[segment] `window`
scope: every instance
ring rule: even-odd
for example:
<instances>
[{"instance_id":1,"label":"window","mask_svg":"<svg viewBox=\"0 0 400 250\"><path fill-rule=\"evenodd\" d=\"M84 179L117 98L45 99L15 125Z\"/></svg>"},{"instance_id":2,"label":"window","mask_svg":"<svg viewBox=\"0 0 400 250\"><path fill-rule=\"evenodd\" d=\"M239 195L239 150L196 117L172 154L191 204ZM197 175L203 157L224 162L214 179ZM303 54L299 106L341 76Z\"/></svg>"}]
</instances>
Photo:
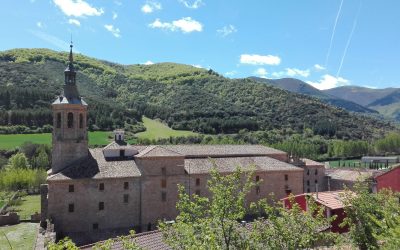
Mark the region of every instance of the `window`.
<instances>
[{"instance_id":1,"label":"window","mask_svg":"<svg viewBox=\"0 0 400 250\"><path fill-rule=\"evenodd\" d=\"M99 228L98 223L93 223L92 226L93 230L97 230Z\"/></svg>"},{"instance_id":2,"label":"window","mask_svg":"<svg viewBox=\"0 0 400 250\"><path fill-rule=\"evenodd\" d=\"M68 112L67 123L68 128L73 128L74 119L73 115L74 114L70 112L69 114Z\"/></svg>"},{"instance_id":3,"label":"window","mask_svg":"<svg viewBox=\"0 0 400 250\"><path fill-rule=\"evenodd\" d=\"M125 190L129 189L129 182L124 182L124 188Z\"/></svg>"},{"instance_id":4,"label":"window","mask_svg":"<svg viewBox=\"0 0 400 250\"><path fill-rule=\"evenodd\" d=\"M57 113L56 127L59 128L61 128L61 113Z\"/></svg>"},{"instance_id":5,"label":"window","mask_svg":"<svg viewBox=\"0 0 400 250\"><path fill-rule=\"evenodd\" d=\"M162 202L166 202L166 192L162 192L161 194L161 198Z\"/></svg>"},{"instance_id":6,"label":"window","mask_svg":"<svg viewBox=\"0 0 400 250\"><path fill-rule=\"evenodd\" d=\"M99 202L99 210L104 210L104 202Z\"/></svg>"},{"instance_id":7,"label":"window","mask_svg":"<svg viewBox=\"0 0 400 250\"><path fill-rule=\"evenodd\" d=\"M318 169L315 169L315 175L319 174L318 173Z\"/></svg>"},{"instance_id":8,"label":"window","mask_svg":"<svg viewBox=\"0 0 400 250\"><path fill-rule=\"evenodd\" d=\"M291 194L291 190L289 189L284 190L286 191L286 195L290 195Z\"/></svg>"},{"instance_id":9,"label":"window","mask_svg":"<svg viewBox=\"0 0 400 250\"><path fill-rule=\"evenodd\" d=\"M124 157L125 155L125 150L120 150L120 157Z\"/></svg>"},{"instance_id":10,"label":"window","mask_svg":"<svg viewBox=\"0 0 400 250\"><path fill-rule=\"evenodd\" d=\"M68 210L70 213L74 212L74 204L72 203L71 202L68 206Z\"/></svg>"},{"instance_id":11,"label":"window","mask_svg":"<svg viewBox=\"0 0 400 250\"><path fill-rule=\"evenodd\" d=\"M166 179L162 179L161 182L161 186L162 188L166 188L167 183Z\"/></svg>"},{"instance_id":12,"label":"window","mask_svg":"<svg viewBox=\"0 0 400 250\"><path fill-rule=\"evenodd\" d=\"M309 168L307 171L307 175L311 174L310 173Z\"/></svg>"},{"instance_id":13,"label":"window","mask_svg":"<svg viewBox=\"0 0 400 250\"><path fill-rule=\"evenodd\" d=\"M124 203L128 203L129 199L129 195L127 194L125 194L124 193L123 198Z\"/></svg>"},{"instance_id":14,"label":"window","mask_svg":"<svg viewBox=\"0 0 400 250\"><path fill-rule=\"evenodd\" d=\"M288 181L288 175L286 173L285 175L284 178L285 176L285 181Z\"/></svg>"},{"instance_id":15,"label":"window","mask_svg":"<svg viewBox=\"0 0 400 250\"><path fill-rule=\"evenodd\" d=\"M200 190L196 190L195 193L196 195L200 196Z\"/></svg>"},{"instance_id":16,"label":"window","mask_svg":"<svg viewBox=\"0 0 400 250\"><path fill-rule=\"evenodd\" d=\"M74 192L74 185L69 185L69 192Z\"/></svg>"},{"instance_id":17,"label":"window","mask_svg":"<svg viewBox=\"0 0 400 250\"><path fill-rule=\"evenodd\" d=\"M100 183L99 186L99 190L102 191L104 190L104 183Z\"/></svg>"},{"instance_id":18,"label":"window","mask_svg":"<svg viewBox=\"0 0 400 250\"><path fill-rule=\"evenodd\" d=\"M196 178L196 186L200 186L200 178Z\"/></svg>"},{"instance_id":19,"label":"window","mask_svg":"<svg viewBox=\"0 0 400 250\"><path fill-rule=\"evenodd\" d=\"M79 117L79 128L83 128L83 114L80 114Z\"/></svg>"},{"instance_id":20,"label":"window","mask_svg":"<svg viewBox=\"0 0 400 250\"><path fill-rule=\"evenodd\" d=\"M256 178L256 182L259 182L260 178L257 174Z\"/></svg>"},{"instance_id":21,"label":"window","mask_svg":"<svg viewBox=\"0 0 400 250\"><path fill-rule=\"evenodd\" d=\"M319 183L318 182L318 180L315 180L315 184Z\"/></svg>"},{"instance_id":22,"label":"window","mask_svg":"<svg viewBox=\"0 0 400 250\"><path fill-rule=\"evenodd\" d=\"M309 186L310 185L310 181L308 179L307 181L307 185Z\"/></svg>"},{"instance_id":23,"label":"window","mask_svg":"<svg viewBox=\"0 0 400 250\"><path fill-rule=\"evenodd\" d=\"M166 168L164 167L161 168L162 175L166 175Z\"/></svg>"},{"instance_id":24,"label":"window","mask_svg":"<svg viewBox=\"0 0 400 250\"><path fill-rule=\"evenodd\" d=\"M309 193L310 192L310 188L307 188L307 192Z\"/></svg>"}]
</instances>

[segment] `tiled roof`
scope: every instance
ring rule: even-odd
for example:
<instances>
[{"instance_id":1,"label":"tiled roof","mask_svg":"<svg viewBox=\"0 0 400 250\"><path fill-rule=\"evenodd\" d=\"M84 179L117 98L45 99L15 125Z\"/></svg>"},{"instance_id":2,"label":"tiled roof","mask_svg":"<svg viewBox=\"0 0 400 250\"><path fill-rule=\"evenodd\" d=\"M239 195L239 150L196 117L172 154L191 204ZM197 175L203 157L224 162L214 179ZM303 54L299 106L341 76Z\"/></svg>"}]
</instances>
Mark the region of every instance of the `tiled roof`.
<instances>
[{"instance_id":1,"label":"tiled roof","mask_svg":"<svg viewBox=\"0 0 400 250\"><path fill-rule=\"evenodd\" d=\"M344 207L343 200L344 191L334 191L330 192L324 192L312 193L312 197L313 197L315 201L331 209L337 209L342 208Z\"/></svg>"},{"instance_id":2,"label":"tiled roof","mask_svg":"<svg viewBox=\"0 0 400 250\"><path fill-rule=\"evenodd\" d=\"M171 150L178 153L186 156L186 158L207 157L220 157L247 156L263 156L275 154L285 154L285 152L279 150L264 146L260 145L165 145L164 148Z\"/></svg>"},{"instance_id":3,"label":"tiled roof","mask_svg":"<svg viewBox=\"0 0 400 250\"><path fill-rule=\"evenodd\" d=\"M372 177L381 172L383 171L379 170L353 169L333 168L329 168L331 169L326 169L326 175L331 177L332 179L336 179L348 181L356 181L359 179L364 180Z\"/></svg>"},{"instance_id":4,"label":"tiled roof","mask_svg":"<svg viewBox=\"0 0 400 250\"><path fill-rule=\"evenodd\" d=\"M138 157L142 157L140 158L149 157L163 157L182 156L183 158L183 155L178 153L163 146L156 145L154 146L149 146L137 155L135 156Z\"/></svg>"},{"instance_id":5,"label":"tiled roof","mask_svg":"<svg viewBox=\"0 0 400 250\"><path fill-rule=\"evenodd\" d=\"M214 164L219 172L232 172L236 170L236 168L240 166L242 170L266 171L303 171L303 169L287 163L265 156L259 157L238 157L216 158L211 159L209 158L203 158L185 159L185 169L188 173L193 174L198 174L209 173L212 168L213 168Z\"/></svg>"},{"instance_id":6,"label":"tiled roof","mask_svg":"<svg viewBox=\"0 0 400 250\"><path fill-rule=\"evenodd\" d=\"M322 163L311 160L312 159L302 158L304 159L300 159L307 165L305 166L324 166L324 164Z\"/></svg>"},{"instance_id":7,"label":"tiled roof","mask_svg":"<svg viewBox=\"0 0 400 250\"><path fill-rule=\"evenodd\" d=\"M49 176L48 179L50 181L91 178L94 179L112 178L133 177L137 177L141 175L139 170L134 160L133 159L109 161L106 161L103 154L102 149L90 149L88 158L72 165L68 167L56 174Z\"/></svg>"},{"instance_id":8,"label":"tiled roof","mask_svg":"<svg viewBox=\"0 0 400 250\"><path fill-rule=\"evenodd\" d=\"M136 234L132 240L133 240L142 248L146 250L165 250L172 249L163 241L163 237L162 232L161 232L157 230L155 231L151 231L143 233ZM122 242L117 240L116 242L112 244L111 249L114 250L124 250L123 245L122 247ZM93 248L95 244L80 247L80 249L93 249Z\"/></svg>"}]
</instances>

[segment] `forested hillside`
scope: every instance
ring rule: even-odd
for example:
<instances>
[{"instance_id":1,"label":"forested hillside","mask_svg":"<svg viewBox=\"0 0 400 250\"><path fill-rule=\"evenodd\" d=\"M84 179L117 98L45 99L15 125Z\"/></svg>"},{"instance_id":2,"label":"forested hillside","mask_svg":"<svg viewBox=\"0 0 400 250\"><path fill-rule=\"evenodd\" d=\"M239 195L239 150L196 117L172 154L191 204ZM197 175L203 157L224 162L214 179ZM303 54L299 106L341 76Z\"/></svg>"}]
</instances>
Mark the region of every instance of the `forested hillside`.
<instances>
[{"instance_id":1,"label":"forested hillside","mask_svg":"<svg viewBox=\"0 0 400 250\"><path fill-rule=\"evenodd\" d=\"M90 112L89 123L92 128L109 129L124 126L124 123L135 124L143 115L164 120L171 128L191 130L209 134L226 133L236 133L243 129L254 131L277 131L282 134L302 133L305 128L310 128L315 134L337 138L373 138L395 128L386 122L353 114L326 104L315 98L295 94L249 79L227 79L213 71L172 63L165 63L150 65L121 65L98 60L80 55L75 55L75 65L79 72L77 78L80 91L89 104ZM0 52L0 125L16 125L21 124L40 127L51 123L50 103L61 90L64 78L63 74L66 64L67 54L44 49L16 49Z\"/></svg>"}]
</instances>

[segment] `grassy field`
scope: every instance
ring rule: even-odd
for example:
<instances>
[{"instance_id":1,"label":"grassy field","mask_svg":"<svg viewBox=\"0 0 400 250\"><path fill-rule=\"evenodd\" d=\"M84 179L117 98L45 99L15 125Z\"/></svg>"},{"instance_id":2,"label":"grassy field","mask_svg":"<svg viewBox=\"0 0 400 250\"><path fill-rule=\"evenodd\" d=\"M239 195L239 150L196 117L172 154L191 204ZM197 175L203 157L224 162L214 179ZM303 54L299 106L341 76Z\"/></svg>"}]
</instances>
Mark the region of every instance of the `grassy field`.
<instances>
[{"instance_id":1,"label":"grassy field","mask_svg":"<svg viewBox=\"0 0 400 250\"><path fill-rule=\"evenodd\" d=\"M6 226L0 227L0 249L3 250L13 249L24 250L29 250L33 249L35 242L37 232L38 224L36 223L19 223L21 224L10 226ZM8 237L8 242L7 240ZM11 243L11 248L10 246Z\"/></svg>"},{"instance_id":2,"label":"grassy field","mask_svg":"<svg viewBox=\"0 0 400 250\"><path fill-rule=\"evenodd\" d=\"M40 195L28 195L21 198L23 202L19 205L10 207L8 209L16 212L20 215L20 219L30 219L30 216L36 212L40 213Z\"/></svg>"},{"instance_id":3,"label":"grassy field","mask_svg":"<svg viewBox=\"0 0 400 250\"><path fill-rule=\"evenodd\" d=\"M4 135L0 135L0 149L11 149L19 146L28 141L35 143L42 144L51 144L51 133L45 133L41 134L18 134ZM94 132L89 132L89 145L106 145L109 141L108 137L111 132L98 131Z\"/></svg>"},{"instance_id":4,"label":"grassy field","mask_svg":"<svg viewBox=\"0 0 400 250\"><path fill-rule=\"evenodd\" d=\"M143 123L147 130L143 132L137 133L136 136L143 139L147 138L148 139L157 139L173 137L185 136L196 135L196 133L189 131L175 130L170 128L166 125L156 120L153 120L146 117L143 117Z\"/></svg>"}]
</instances>

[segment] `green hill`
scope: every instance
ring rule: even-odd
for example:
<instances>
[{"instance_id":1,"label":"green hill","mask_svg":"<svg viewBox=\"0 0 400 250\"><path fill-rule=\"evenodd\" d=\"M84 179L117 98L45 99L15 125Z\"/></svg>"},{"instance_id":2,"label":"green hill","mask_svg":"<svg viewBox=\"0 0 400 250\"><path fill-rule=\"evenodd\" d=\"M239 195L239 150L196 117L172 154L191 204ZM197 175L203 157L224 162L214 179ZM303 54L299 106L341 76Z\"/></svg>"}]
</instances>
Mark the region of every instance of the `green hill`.
<instances>
[{"instance_id":1,"label":"green hill","mask_svg":"<svg viewBox=\"0 0 400 250\"><path fill-rule=\"evenodd\" d=\"M382 135L386 131L394 129L389 123L366 117L353 114L326 104L315 98L292 93L249 79L227 79L212 71L181 64L165 63L150 65L122 65L99 60L81 55L75 55L76 66L78 70L77 81L81 93L90 105L89 126L110 129L138 123L143 115L152 119L159 118L173 129L194 131L207 134L236 133L244 129L251 131L278 131L283 135L302 132L304 128L312 128L315 134L338 138L369 138ZM15 49L0 53L0 126L21 124L39 127L51 123L49 104L60 91L63 83L63 72L68 57L67 53L57 52L45 49Z\"/></svg>"}]
</instances>

